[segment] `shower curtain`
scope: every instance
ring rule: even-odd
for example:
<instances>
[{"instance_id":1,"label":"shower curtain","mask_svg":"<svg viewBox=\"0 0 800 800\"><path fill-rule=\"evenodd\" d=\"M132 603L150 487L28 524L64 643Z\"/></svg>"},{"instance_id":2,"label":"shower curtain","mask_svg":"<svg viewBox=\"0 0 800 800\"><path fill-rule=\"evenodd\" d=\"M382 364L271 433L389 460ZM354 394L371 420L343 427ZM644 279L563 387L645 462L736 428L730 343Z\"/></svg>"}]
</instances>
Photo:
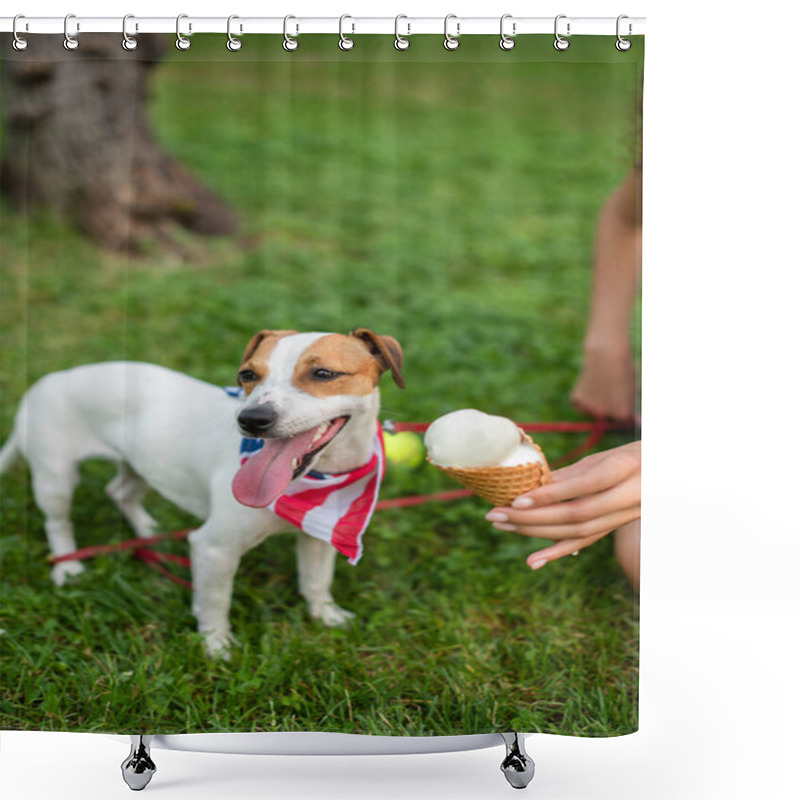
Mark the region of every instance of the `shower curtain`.
<instances>
[{"instance_id":1,"label":"shower curtain","mask_svg":"<svg viewBox=\"0 0 800 800\"><path fill-rule=\"evenodd\" d=\"M193 616L185 538L169 536L146 548L152 565L125 546L84 559L85 572L54 586L43 517L22 462L3 464L0 729L180 733L292 731L428 736L517 731L593 736L624 735L637 729L638 601L609 534L539 567L535 554L554 542L491 524L492 504L475 496L446 498L460 487L423 459L422 431L429 422L457 409L474 408L528 425L554 471L638 441L637 424L597 427L571 395L585 367L601 277L596 269L603 220L626 185L635 228L640 175L643 42L620 52L613 36L576 38L561 52L547 36L530 36L504 51L495 36L472 36L450 51L439 37L419 36L403 51L386 36L356 36L351 50L340 49L334 36L306 35L292 52L276 36L247 36L241 49L227 48L225 36L195 36L189 49L176 49L169 37L143 36L135 51L119 48L119 35L86 34L72 52L56 37L34 36L24 53L3 42L1 438L10 437L18 404L31 385L48 373L101 361L149 361L225 389L234 385L250 337L263 329L348 333L361 327L395 339L403 349L404 390L383 375L381 412L387 460L379 498L356 559L338 555L332 594L356 618L339 628L311 619L298 594L293 535L273 535L244 556L236 576L230 616L236 639L228 660L208 657ZM108 459L85 461L70 512L79 549L129 541L134 533L104 490L116 473ZM203 521L154 493L145 500L161 534L195 528ZM639 307L632 296L624 323L632 366L639 361ZM632 418L639 415L633 382L621 385ZM587 428L604 436L579 453ZM621 269L637 269L628 243ZM204 430L186 429L180 436L204 437Z\"/></svg>"}]
</instances>

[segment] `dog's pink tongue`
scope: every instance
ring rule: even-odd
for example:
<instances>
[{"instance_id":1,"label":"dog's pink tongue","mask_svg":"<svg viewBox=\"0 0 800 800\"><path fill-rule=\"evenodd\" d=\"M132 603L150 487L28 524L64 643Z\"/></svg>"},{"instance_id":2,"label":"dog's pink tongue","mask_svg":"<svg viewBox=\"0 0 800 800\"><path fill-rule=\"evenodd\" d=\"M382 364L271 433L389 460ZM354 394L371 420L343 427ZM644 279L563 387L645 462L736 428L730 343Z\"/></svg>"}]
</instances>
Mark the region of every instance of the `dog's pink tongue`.
<instances>
[{"instance_id":1,"label":"dog's pink tongue","mask_svg":"<svg viewBox=\"0 0 800 800\"><path fill-rule=\"evenodd\" d=\"M267 507L285 491L291 482L295 469L291 464L296 458L299 463L311 444L316 429L312 429L287 439L267 439L263 448L248 459L239 469L233 479L232 488L236 500L246 506L260 508Z\"/></svg>"}]
</instances>

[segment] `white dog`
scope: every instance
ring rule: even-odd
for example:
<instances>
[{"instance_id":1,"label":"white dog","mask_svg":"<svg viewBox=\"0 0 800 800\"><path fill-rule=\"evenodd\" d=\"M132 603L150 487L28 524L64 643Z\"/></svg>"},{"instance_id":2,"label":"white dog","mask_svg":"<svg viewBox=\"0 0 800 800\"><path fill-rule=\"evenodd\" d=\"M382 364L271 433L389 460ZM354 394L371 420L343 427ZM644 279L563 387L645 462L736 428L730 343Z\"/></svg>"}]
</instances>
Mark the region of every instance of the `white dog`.
<instances>
[{"instance_id":1,"label":"white dog","mask_svg":"<svg viewBox=\"0 0 800 800\"><path fill-rule=\"evenodd\" d=\"M402 389L402 350L395 339L358 328L351 335L261 330L247 345L238 377L243 397L236 398L223 389L155 365L126 362L92 364L45 376L30 389L20 404L12 434L0 453L0 473L20 454L30 465L35 500L44 514L47 537L54 558L76 550L69 512L81 461L95 456L119 463L119 472L106 489L139 538L155 535L156 523L141 504L149 486L179 507L206 521L190 535L193 585L193 611L209 652L227 654L231 638L229 613L234 576L242 555L269 535L298 527L299 588L313 615L329 626L342 625L353 615L337 606L331 594L336 548L355 561L360 556L361 536L373 510L383 469L382 450L377 420L380 375L388 369ZM57 563L51 574L57 586L84 569L77 560Z\"/></svg>"}]
</instances>

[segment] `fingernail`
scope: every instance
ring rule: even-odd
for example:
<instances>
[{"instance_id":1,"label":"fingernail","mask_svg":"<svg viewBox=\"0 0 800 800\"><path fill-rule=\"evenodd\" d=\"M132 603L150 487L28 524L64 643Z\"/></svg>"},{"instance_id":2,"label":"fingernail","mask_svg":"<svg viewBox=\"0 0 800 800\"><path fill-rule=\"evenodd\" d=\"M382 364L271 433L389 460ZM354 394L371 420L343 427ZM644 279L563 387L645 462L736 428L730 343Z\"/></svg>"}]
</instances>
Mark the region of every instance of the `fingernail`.
<instances>
[{"instance_id":1,"label":"fingernail","mask_svg":"<svg viewBox=\"0 0 800 800\"><path fill-rule=\"evenodd\" d=\"M511 504L513 508L522 509L529 508L534 505L534 500L528 497L522 497L514 500Z\"/></svg>"},{"instance_id":2,"label":"fingernail","mask_svg":"<svg viewBox=\"0 0 800 800\"><path fill-rule=\"evenodd\" d=\"M547 564L547 559L540 559L529 564L530 568L534 570L538 570Z\"/></svg>"},{"instance_id":3,"label":"fingernail","mask_svg":"<svg viewBox=\"0 0 800 800\"><path fill-rule=\"evenodd\" d=\"M486 521L497 522L505 522L508 520L508 516L504 512L490 511L485 517Z\"/></svg>"},{"instance_id":4,"label":"fingernail","mask_svg":"<svg viewBox=\"0 0 800 800\"><path fill-rule=\"evenodd\" d=\"M517 526L513 524L510 524L495 522L494 527L499 530L506 531L517 531Z\"/></svg>"}]
</instances>

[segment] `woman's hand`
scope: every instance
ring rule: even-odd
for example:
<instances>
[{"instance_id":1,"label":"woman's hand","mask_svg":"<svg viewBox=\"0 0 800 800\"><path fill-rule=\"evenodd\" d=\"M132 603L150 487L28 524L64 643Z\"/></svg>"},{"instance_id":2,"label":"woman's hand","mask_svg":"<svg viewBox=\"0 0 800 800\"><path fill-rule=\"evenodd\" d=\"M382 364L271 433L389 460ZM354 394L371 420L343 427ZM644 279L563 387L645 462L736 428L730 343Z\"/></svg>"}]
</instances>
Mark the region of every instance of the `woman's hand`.
<instances>
[{"instance_id":1,"label":"woman's hand","mask_svg":"<svg viewBox=\"0 0 800 800\"><path fill-rule=\"evenodd\" d=\"M591 417L607 419L616 422L631 423L637 420L635 405L636 385L635 366L627 344L617 350L607 347L585 348L583 367L571 395L572 405L581 412Z\"/></svg>"},{"instance_id":2,"label":"woman's hand","mask_svg":"<svg viewBox=\"0 0 800 800\"><path fill-rule=\"evenodd\" d=\"M528 536L555 540L555 544L531 554L526 561L532 569L538 569L552 561L587 547L621 526L639 518L641 497L640 481L641 459L641 443L637 442L588 456L569 466L552 472L552 482L529 492L514 500L510 507L493 509L486 517L497 529L516 532Z\"/></svg>"}]
</instances>

